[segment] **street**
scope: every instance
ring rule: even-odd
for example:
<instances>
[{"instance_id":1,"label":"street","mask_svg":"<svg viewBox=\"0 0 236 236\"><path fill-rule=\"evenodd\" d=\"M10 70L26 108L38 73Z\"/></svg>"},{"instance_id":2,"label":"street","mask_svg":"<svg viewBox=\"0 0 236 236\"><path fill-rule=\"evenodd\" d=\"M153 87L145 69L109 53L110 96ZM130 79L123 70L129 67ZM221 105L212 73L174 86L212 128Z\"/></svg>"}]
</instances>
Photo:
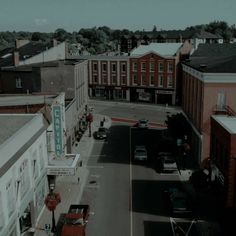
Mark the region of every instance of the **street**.
<instances>
[{"instance_id":1,"label":"street","mask_svg":"<svg viewBox=\"0 0 236 236\"><path fill-rule=\"evenodd\" d=\"M90 210L89 222L87 225L87 236L99 235L108 236L118 236L122 235L133 236L153 236L157 234L165 236L174 235L173 230L181 230L180 235L185 235L188 230L194 235L198 235L194 230L195 223L193 223L194 218L184 219L176 219L170 217L169 206L164 192L167 188L172 187L181 186L185 184L180 181L179 170L172 173L158 173L153 166L152 159L158 151L165 151L165 147L162 142L165 128L161 127L142 129L136 128L131 124L126 124L123 122L113 122L111 127L110 127L107 140L96 140L87 164L89 174L81 200L81 204L90 204ZM166 115L166 111L159 108L148 106L135 106L136 113L129 114L131 104L120 104L107 103L103 106L102 102L97 101L93 101L97 106L91 104L94 108L94 112L106 116L130 118L137 117L138 120L141 115L153 122L163 122ZM143 145L147 146L149 160L145 162L134 163L132 159L135 145ZM155 110L158 110L160 116L155 116ZM152 108L152 112L146 112Z\"/></svg>"}]
</instances>

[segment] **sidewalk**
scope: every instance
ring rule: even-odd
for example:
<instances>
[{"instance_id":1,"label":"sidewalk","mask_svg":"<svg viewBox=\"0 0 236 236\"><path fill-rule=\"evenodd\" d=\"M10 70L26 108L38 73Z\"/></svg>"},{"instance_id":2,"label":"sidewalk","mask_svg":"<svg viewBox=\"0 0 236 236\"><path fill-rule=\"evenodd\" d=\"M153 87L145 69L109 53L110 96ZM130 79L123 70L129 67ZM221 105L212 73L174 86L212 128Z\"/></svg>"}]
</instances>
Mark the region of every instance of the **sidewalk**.
<instances>
[{"instance_id":1,"label":"sidewalk","mask_svg":"<svg viewBox=\"0 0 236 236\"><path fill-rule=\"evenodd\" d=\"M55 192L60 193L61 197L61 202L57 207L55 211L55 218L56 226L61 214L67 212L71 204L79 204L81 199L86 181L89 174L89 170L87 168L87 163L89 159L90 154L91 154L94 142L93 133L97 130L100 125L100 121L104 118L104 116L98 114L94 114L94 120L91 125L91 137L89 137L89 130L87 129L84 134L80 141L79 141L77 147L75 144L73 147L72 153L80 153L80 160L82 160L82 167L78 167L76 174L73 176L58 176L56 180L56 185ZM46 223L52 225L52 213L44 206L43 212L36 226L35 236L39 236L54 235L49 233L47 233L44 229ZM108 128L111 126L111 122L110 118L105 117L105 120L104 127Z\"/></svg>"}]
</instances>

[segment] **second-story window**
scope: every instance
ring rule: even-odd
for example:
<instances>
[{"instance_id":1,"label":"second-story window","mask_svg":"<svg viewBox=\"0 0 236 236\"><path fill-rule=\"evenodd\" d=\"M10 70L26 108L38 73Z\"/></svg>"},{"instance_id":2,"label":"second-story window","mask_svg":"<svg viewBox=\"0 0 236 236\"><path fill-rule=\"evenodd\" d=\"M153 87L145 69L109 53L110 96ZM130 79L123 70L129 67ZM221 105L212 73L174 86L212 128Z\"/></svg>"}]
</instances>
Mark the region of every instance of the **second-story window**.
<instances>
[{"instance_id":1,"label":"second-story window","mask_svg":"<svg viewBox=\"0 0 236 236\"><path fill-rule=\"evenodd\" d=\"M98 83L98 76L97 75L93 75L93 83Z\"/></svg>"},{"instance_id":2,"label":"second-story window","mask_svg":"<svg viewBox=\"0 0 236 236\"><path fill-rule=\"evenodd\" d=\"M142 62L141 65L141 71L144 72L146 71L146 62Z\"/></svg>"},{"instance_id":3,"label":"second-story window","mask_svg":"<svg viewBox=\"0 0 236 236\"><path fill-rule=\"evenodd\" d=\"M133 74L132 77L133 84L136 85L137 83L137 75L135 74Z\"/></svg>"},{"instance_id":4,"label":"second-story window","mask_svg":"<svg viewBox=\"0 0 236 236\"><path fill-rule=\"evenodd\" d=\"M158 85L159 87L163 87L163 82L164 78L163 74L159 74L158 77Z\"/></svg>"},{"instance_id":5,"label":"second-story window","mask_svg":"<svg viewBox=\"0 0 236 236\"><path fill-rule=\"evenodd\" d=\"M102 83L105 84L107 79L106 75L102 75Z\"/></svg>"},{"instance_id":6,"label":"second-story window","mask_svg":"<svg viewBox=\"0 0 236 236\"><path fill-rule=\"evenodd\" d=\"M154 74L152 74L154 73L150 74L150 85L154 85Z\"/></svg>"},{"instance_id":7,"label":"second-story window","mask_svg":"<svg viewBox=\"0 0 236 236\"><path fill-rule=\"evenodd\" d=\"M173 68L174 70L173 66L173 62L168 62L168 72L173 72Z\"/></svg>"},{"instance_id":8,"label":"second-story window","mask_svg":"<svg viewBox=\"0 0 236 236\"><path fill-rule=\"evenodd\" d=\"M102 71L104 74L107 70L107 66L106 63L102 63Z\"/></svg>"},{"instance_id":9,"label":"second-story window","mask_svg":"<svg viewBox=\"0 0 236 236\"><path fill-rule=\"evenodd\" d=\"M146 75L144 74L142 74L141 79L141 85L146 85Z\"/></svg>"},{"instance_id":10,"label":"second-story window","mask_svg":"<svg viewBox=\"0 0 236 236\"><path fill-rule=\"evenodd\" d=\"M112 75L112 84L116 84L117 82L117 76L116 75Z\"/></svg>"},{"instance_id":11,"label":"second-story window","mask_svg":"<svg viewBox=\"0 0 236 236\"><path fill-rule=\"evenodd\" d=\"M126 76L121 76L121 84L124 85L126 84Z\"/></svg>"},{"instance_id":12,"label":"second-story window","mask_svg":"<svg viewBox=\"0 0 236 236\"><path fill-rule=\"evenodd\" d=\"M161 60L158 64L158 70L159 72L163 72L164 70L164 64Z\"/></svg>"},{"instance_id":13,"label":"second-story window","mask_svg":"<svg viewBox=\"0 0 236 236\"><path fill-rule=\"evenodd\" d=\"M112 72L115 73L116 71L116 64L114 63L112 63Z\"/></svg>"},{"instance_id":14,"label":"second-story window","mask_svg":"<svg viewBox=\"0 0 236 236\"><path fill-rule=\"evenodd\" d=\"M173 86L173 76L172 75L168 75L167 80L167 86L172 88Z\"/></svg>"},{"instance_id":15,"label":"second-story window","mask_svg":"<svg viewBox=\"0 0 236 236\"><path fill-rule=\"evenodd\" d=\"M96 72L98 71L98 68L97 63L93 63L93 71Z\"/></svg>"},{"instance_id":16,"label":"second-story window","mask_svg":"<svg viewBox=\"0 0 236 236\"><path fill-rule=\"evenodd\" d=\"M16 88L22 88L22 81L20 77L16 78Z\"/></svg>"},{"instance_id":17,"label":"second-story window","mask_svg":"<svg viewBox=\"0 0 236 236\"><path fill-rule=\"evenodd\" d=\"M150 72L154 72L155 68L155 63L154 62L150 62Z\"/></svg>"},{"instance_id":18,"label":"second-story window","mask_svg":"<svg viewBox=\"0 0 236 236\"><path fill-rule=\"evenodd\" d=\"M121 72L124 73L126 72L126 63L122 63L121 66Z\"/></svg>"}]
</instances>

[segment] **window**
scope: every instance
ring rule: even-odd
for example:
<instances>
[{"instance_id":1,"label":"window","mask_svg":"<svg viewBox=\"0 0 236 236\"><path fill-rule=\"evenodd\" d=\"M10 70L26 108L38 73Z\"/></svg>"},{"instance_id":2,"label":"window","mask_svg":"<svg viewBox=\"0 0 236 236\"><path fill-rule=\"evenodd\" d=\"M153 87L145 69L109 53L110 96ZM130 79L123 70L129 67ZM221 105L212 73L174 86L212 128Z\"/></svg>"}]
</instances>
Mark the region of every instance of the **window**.
<instances>
[{"instance_id":1,"label":"window","mask_svg":"<svg viewBox=\"0 0 236 236\"><path fill-rule=\"evenodd\" d=\"M155 63L154 62L150 62L150 71L153 72L155 71Z\"/></svg>"},{"instance_id":2,"label":"window","mask_svg":"<svg viewBox=\"0 0 236 236\"><path fill-rule=\"evenodd\" d=\"M20 77L16 78L16 88L22 88L22 81Z\"/></svg>"},{"instance_id":3,"label":"window","mask_svg":"<svg viewBox=\"0 0 236 236\"><path fill-rule=\"evenodd\" d=\"M117 68L116 69L116 64L114 63L112 63L112 72L116 72Z\"/></svg>"},{"instance_id":4,"label":"window","mask_svg":"<svg viewBox=\"0 0 236 236\"><path fill-rule=\"evenodd\" d=\"M146 71L146 62L142 62L141 65L141 71L144 72Z\"/></svg>"},{"instance_id":5,"label":"window","mask_svg":"<svg viewBox=\"0 0 236 236\"><path fill-rule=\"evenodd\" d=\"M93 75L93 81L91 82L95 83L98 83L98 76L97 75Z\"/></svg>"},{"instance_id":6,"label":"window","mask_svg":"<svg viewBox=\"0 0 236 236\"><path fill-rule=\"evenodd\" d=\"M146 83L146 75L144 74L142 74L141 81L141 85L145 85Z\"/></svg>"},{"instance_id":7,"label":"window","mask_svg":"<svg viewBox=\"0 0 236 236\"><path fill-rule=\"evenodd\" d=\"M13 182L11 179L7 184L6 187L7 202L8 214L9 218L11 216L15 209L15 205L16 201L15 196Z\"/></svg>"},{"instance_id":8,"label":"window","mask_svg":"<svg viewBox=\"0 0 236 236\"><path fill-rule=\"evenodd\" d=\"M159 62L158 64L158 68L159 72L163 72L164 68L164 63L163 62Z\"/></svg>"},{"instance_id":9,"label":"window","mask_svg":"<svg viewBox=\"0 0 236 236\"><path fill-rule=\"evenodd\" d=\"M24 160L20 166L19 169L20 187L21 185L20 190L20 194L22 200L25 194L28 190L30 187L30 181L29 174L28 161L26 160Z\"/></svg>"},{"instance_id":10,"label":"window","mask_svg":"<svg viewBox=\"0 0 236 236\"><path fill-rule=\"evenodd\" d=\"M102 83L106 83L107 78L105 73L103 76L102 74Z\"/></svg>"},{"instance_id":11,"label":"window","mask_svg":"<svg viewBox=\"0 0 236 236\"><path fill-rule=\"evenodd\" d=\"M137 62L133 62L132 65L132 71L135 72L137 71Z\"/></svg>"},{"instance_id":12,"label":"window","mask_svg":"<svg viewBox=\"0 0 236 236\"><path fill-rule=\"evenodd\" d=\"M1 230L4 226L4 215L3 208L2 205L3 207L2 203L3 205L2 200L2 196L0 191L0 232Z\"/></svg>"},{"instance_id":13,"label":"window","mask_svg":"<svg viewBox=\"0 0 236 236\"><path fill-rule=\"evenodd\" d=\"M224 91L220 92L219 92L217 96L217 109L221 110L225 109L226 100L225 93Z\"/></svg>"},{"instance_id":14,"label":"window","mask_svg":"<svg viewBox=\"0 0 236 236\"><path fill-rule=\"evenodd\" d=\"M112 84L116 84L117 82L117 76L116 75L112 75Z\"/></svg>"},{"instance_id":15,"label":"window","mask_svg":"<svg viewBox=\"0 0 236 236\"><path fill-rule=\"evenodd\" d=\"M154 85L154 74L150 74L150 85Z\"/></svg>"},{"instance_id":16,"label":"window","mask_svg":"<svg viewBox=\"0 0 236 236\"><path fill-rule=\"evenodd\" d=\"M168 72L173 72L173 62L168 62Z\"/></svg>"},{"instance_id":17,"label":"window","mask_svg":"<svg viewBox=\"0 0 236 236\"><path fill-rule=\"evenodd\" d=\"M133 74L132 77L133 84L137 84L137 75L135 74Z\"/></svg>"},{"instance_id":18,"label":"window","mask_svg":"<svg viewBox=\"0 0 236 236\"><path fill-rule=\"evenodd\" d=\"M102 63L102 71L104 74L107 70L107 66L106 63Z\"/></svg>"},{"instance_id":19,"label":"window","mask_svg":"<svg viewBox=\"0 0 236 236\"><path fill-rule=\"evenodd\" d=\"M93 71L97 72L98 68L97 63L93 63Z\"/></svg>"},{"instance_id":20,"label":"window","mask_svg":"<svg viewBox=\"0 0 236 236\"><path fill-rule=\"evenodd\" d=\"M126 76L121 76L121 84L124 85L126 84Z\"/></svg>"},{"instance_id":21,"label":"window","mask_svg":"<svg viewBox=\"0 0 236 236\"><path fill-rule=\"evenodd\" d=\"M124 72L122 73L126 72L126 65L127 64L123 63L121 65L121 72Z\"/></svg>"},{"instance_id":22,"label":"window","mask_svg":"<svg viewBox=\"0 0 236 236\"><path fill-rule=\"evenodd\" d=\"M164 80L163 74L159 74L158 79L158 85L159 87L163 87L163 78Z\"/></svg>"},{"instance_id":23,"label":"window","mask_svg":"<svg viewBox=\"0 0 236 236\"><path fill-rule=\"evenodd\" d=\"M33 175L34 179L37 179L39 175L38 163L37 159L38 159L37 155L37 151L36 149L33 153L32 164Z\"/></svg>"},{"instance_id":24,"label":"window","mask_svg":"<svg viewBox=\"0 0 236 236\"><path fill-rule=\"evenodd\" d=\"M167 80L167 86L169 87L173 87L173 76L172 75L168 75Z\"/></svg>"}]
</instances>

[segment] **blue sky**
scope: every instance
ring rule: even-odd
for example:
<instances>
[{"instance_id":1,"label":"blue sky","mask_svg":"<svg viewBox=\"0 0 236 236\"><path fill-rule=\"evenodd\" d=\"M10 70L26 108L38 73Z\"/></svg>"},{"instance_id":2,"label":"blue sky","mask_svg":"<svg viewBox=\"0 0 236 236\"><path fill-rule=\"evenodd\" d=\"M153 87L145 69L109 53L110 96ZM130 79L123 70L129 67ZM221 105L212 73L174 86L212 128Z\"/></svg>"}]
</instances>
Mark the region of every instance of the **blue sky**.
<instances>
[{"instance_id":1,"label":"blue sky","mask_svg":"<svg viewBox=\"0 0 236 236\"><path fill-rule=\"evenodd\" d=\"M183 29L191 25L204 24L214 21L225 21L230 25L236 24L236 0L0 0L0 31L22 31L54 32L58 28L63 28L69 32L78 31L82 28L88 28L96 26L107 26L113 29L122 29L126 28L132 30L151 30L155 24L158 29L170 30L171 29Z\"/></svg>"}]
</instances>

